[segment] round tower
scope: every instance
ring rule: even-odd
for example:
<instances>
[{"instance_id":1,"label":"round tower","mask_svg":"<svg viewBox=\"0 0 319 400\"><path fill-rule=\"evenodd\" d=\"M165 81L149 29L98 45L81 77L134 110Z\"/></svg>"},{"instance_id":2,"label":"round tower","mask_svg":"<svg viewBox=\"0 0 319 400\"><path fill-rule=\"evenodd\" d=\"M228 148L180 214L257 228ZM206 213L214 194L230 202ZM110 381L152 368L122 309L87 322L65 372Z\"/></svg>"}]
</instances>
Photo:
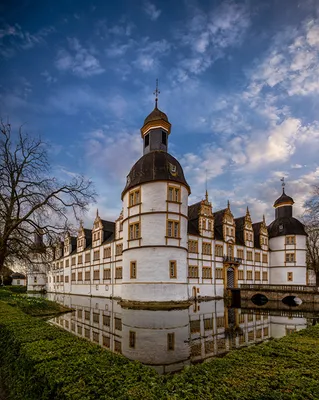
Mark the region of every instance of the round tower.
<instances>
[{"instance_id":1,"label":"round tower","mask_svg":"<svg viewBox=\"0 0 319 400\"><path fill-rule=\"evenodd\" d=\"M143 143L143 155L134 165L128 175L126 185L122 193L123 209L123 274L121 296L124 300L147 302L152 301L162 302L175 301L184 301L188 299L187 286L187 235L188 213L188 197L190 190L181 166L177 160L167 152L168 146L168 138L171 126L165 113L159 110L157 106L157 90L155 108L145 120L141 132Z\"/></svg>"},{"instance_id":2,"label":"round tower","mask_svg":"<svg viewBox=\"0 0 319 400\"><path fill-rule=\"evenodd\" d=\"M270 284L278 284L306 285L306 233L303 225L300 221L293 217L293 208L294 200L285 193L284 184L283 185L283 194L274 202L275 214L275 219L268 227L270 255Z\"/></svg>"}]
</instances>

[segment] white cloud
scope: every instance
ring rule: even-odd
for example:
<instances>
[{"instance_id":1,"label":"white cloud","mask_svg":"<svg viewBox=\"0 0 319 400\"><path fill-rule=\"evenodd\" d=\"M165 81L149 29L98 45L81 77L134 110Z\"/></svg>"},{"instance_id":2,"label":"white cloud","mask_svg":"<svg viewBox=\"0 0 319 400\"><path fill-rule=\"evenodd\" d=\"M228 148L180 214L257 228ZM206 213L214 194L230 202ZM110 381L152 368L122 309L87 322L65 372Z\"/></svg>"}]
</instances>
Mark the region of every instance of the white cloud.
<instances>
[{"instance_id":1,"label":"white cloud","mask_svg":"<svg viewBox=\"0 0 319 400\"><path fill-rule=\"evenodd\" d=\"M57 82L57 78L54 77L46 70L41 73L41 76L43 76L45 80L48 84L56 83Z\"/></svg>"},{"instance_id":2,"label":"white cloud","mask_svg":"<svg viewBox=\"0 0 319 400\"><path fill-rule=\"evenodd\" d=\"M152 3L147 1L148 2L145 2L144 10L147 15L149 16L152 21L156 21L159 17L161 14L161 10L157 8L156 8L155 4Z\"/></svg>"},{"instance_id":3,"label":"white cloud","mask_svg":"<svg viewBox=\"0 0 319 400\"><path fill-rule=\"evenodd\" d=\"M101 66L99 60L94 56L90 50L86 48L81 45L78 39L74 38L69 38L68 41L69 50L63 49L59 50L57 56L55 64L57 68L61 71L66 71L70 72L79 77L83 78L103 73L105 70Z\"/></svg>"},{"instance_id":4,"label":"white cloud","mask_svg":"<svg viewBox=\"0 0 319 400\"><path fill-rule=\"evenodd\" d=\"M47 36L55 31L54 27L49 27L43 28L34 33L31 33L27 31L23 31L20 25L16 24L12 25L6 24L0 31L0 53L4 58L9 58L15 55L17 51L22 50L27 50L32 48L37 45L45 44L45 40L46 36Z\"/></svg>"}]
</instances>

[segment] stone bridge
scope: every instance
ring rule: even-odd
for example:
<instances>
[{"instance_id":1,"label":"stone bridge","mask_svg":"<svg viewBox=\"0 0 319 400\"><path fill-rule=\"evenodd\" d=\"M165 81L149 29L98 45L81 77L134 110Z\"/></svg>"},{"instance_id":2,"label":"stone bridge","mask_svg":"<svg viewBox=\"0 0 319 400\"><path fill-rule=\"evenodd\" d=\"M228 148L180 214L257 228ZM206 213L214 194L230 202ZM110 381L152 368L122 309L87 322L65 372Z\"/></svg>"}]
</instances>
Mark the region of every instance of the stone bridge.
<instances>
[{"instance_id":1,"label":"stone bridge","mask_svg":"<svg viewBox=\"0 0 319 400\"><path fill-rule=\"evenodd\" d=\"M264 296L266 297L268 301L272 301L281 302L286 299L292 299L297 297L304 303L319 303L319 288L315 286L297 285L274 285L260 284L262 285L254 284L243 284L238 288L228 288L228 292L232 295L239 291L241 299L251 300L258 297L261 298Z\"/></svg>"}]
</instances>

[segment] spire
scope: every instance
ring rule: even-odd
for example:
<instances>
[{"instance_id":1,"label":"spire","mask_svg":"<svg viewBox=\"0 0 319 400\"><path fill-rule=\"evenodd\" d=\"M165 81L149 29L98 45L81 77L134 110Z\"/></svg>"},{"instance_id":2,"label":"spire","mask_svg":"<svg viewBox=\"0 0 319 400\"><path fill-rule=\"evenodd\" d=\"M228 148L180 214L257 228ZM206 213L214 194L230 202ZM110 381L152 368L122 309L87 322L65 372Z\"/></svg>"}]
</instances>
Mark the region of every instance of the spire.
<instances>
[{"instance_id":1,"label":"spire","mask_svg":"<svg viewBox=\"0 0 319 400\"><path fill-rule=\"evenodd\" d=\"M227 207L230 211L230 203L228 199L227 203Z\"/></svg>"},{"instance_id":2,"label":"spire","mask_svg":"<svg viewBox=\"0 0 319 400\"><path fill-rule=\"evenodd\" d=\"M247 205L246 211L246 215L250 215L248 206Z\"/></svg>"},{"instance_id":3,"label":"spire","mask_svg":"<svg viewBox=\"0 0 319 400\"><path fill-rule=\"evenodd\" d=\"M80 223L80 229L84 228L83 227L83 221L81 218Z\"/></svg>"},{"instance_id":4,"label":"spire","mask_svg":"<svg viewBox=\"0 0 319 400\"><path fill-rule=\"evenodd\" d=\"M98 208L97 207L96 214L96 218L100 217L99 216Z\"/></svg>"},{"instance_id":5,"label":"spire","mask_svg":"<svg viewBox=\"0 0 319 400\"><path fill-rule=\"evenodd\" d=\"M263 224L266 225L265 219L265 215L263 213Z\"/></svg>"},{"instance_id":6,"label":"spire","mask_svg":"<svg viewBox=\"0 0 319 400\"><path fill-rule=\"evenodd\" d=\"M285 178L283 177L281 178L282 186L283 194L285 194Z\"/></svg>"},{"instance_id":7,"label":"spire","mask_svg":"<svg viewBox=\"0 0 319 400\"><path fill-rule=\"evenodd\" d=\"M158 79L156 79L156 88L153 94L155 95L155 109L159 108L157 107L158 103L158 95L160 94L160 90L158 88Z\"/></svg>"},{"instance_id":8,"label":"spire","mask_svg":"<svg viewBox=\"0 0 319 400\"><path fill-rule=\"evenodd\" d=\"M206 188L205 195L205 199L207 203L208 201L208 192Z\"/></svg>"}]
</instances>

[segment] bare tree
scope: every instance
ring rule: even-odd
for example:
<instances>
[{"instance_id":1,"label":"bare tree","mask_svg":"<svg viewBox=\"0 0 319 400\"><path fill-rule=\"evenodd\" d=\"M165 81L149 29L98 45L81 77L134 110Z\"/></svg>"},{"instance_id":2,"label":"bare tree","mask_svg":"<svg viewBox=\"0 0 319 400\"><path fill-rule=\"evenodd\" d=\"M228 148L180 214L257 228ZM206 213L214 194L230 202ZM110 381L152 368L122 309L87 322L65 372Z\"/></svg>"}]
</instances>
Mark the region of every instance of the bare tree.
<instances>
[{"instance_id":1,"label":"bare tree","mask_svg":"<svg viewBox=\"0 0 319 400\"><path fill-rule=\"evenodd\" d=\"M16 261L33 263L30 254L34 250L34 233L40 234L46 238L47 244L51 243L67 229L71 217L80 218L81 213L86 210L89 203L95 201L95 194L91 180L86 179L82 176L75 176L68 182L63 182L53 177L48 160L46 147L40 138L31 138L20 129L14 140L10 124L0 121L0 276L3 268Z\"/></svg>"},{"instance_id":2,"label":"bare tree","mask_svg":"<svg viewBox=\"0 0 319 400\"><path fill-rule=\"evenodd\" d=\"M313 194L312 198L305 203L306 212L304 217L304 221L306 229L308 235L307 240L307 268L314 271L316 276L316 285L319 286L319 185L315 185L313 189Z\"/></svg>"}]
</instances>

